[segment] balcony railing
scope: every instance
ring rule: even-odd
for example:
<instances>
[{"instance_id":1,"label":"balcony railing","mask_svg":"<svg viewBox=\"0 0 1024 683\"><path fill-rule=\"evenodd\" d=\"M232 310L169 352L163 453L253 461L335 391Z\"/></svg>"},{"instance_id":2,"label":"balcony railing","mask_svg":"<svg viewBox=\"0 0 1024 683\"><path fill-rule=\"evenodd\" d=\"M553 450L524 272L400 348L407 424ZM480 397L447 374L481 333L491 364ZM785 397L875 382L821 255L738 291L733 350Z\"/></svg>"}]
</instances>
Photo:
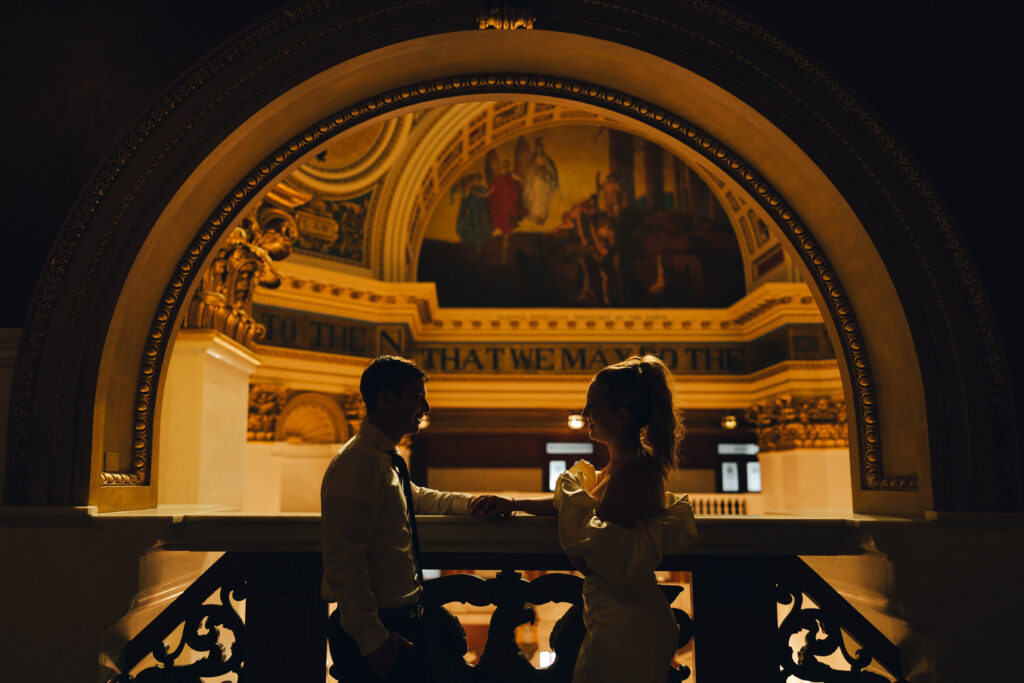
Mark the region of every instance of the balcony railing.
<instances>
[{"instance_id":1,"label":"balcony railing","mask_svg":"<svg viewBox=\"0 0 1024 683\"><path fill-rule=\"evenodd\" d=\"M727 518L698 519L700 539L689 554L668 556L659 569L692 573L692 615L676 609L681 647L692 639L697 670L674 668L669 681L784 681L791 676L808 681L902 681L899 649L801 560L798 555L854 555L862 551L857 525L841 519ZM323 683L327 677L327 605L320 599L319 519L315 516L262 517L217 515L185 517L173 524L165 545L169 550L224 551L220 559L126 644L120 655L117 683L214 680L235 672L243 682L286 681ZM571 680L573 662L583 634L579 577L563 573L542 574L527 581L518 570L566 570L571 568L559 547L553 519L525 517L497 523L467 518L421 517L419 522L425 566L446 569L500 570L493 579L458 573L427 581L422 599L426 608L459 602L495 606L484 651L475 665L463 664L445 673L445 679L468 681L515 681L552 683ZM530 607L551 602L571 604L551 637L555 660L548 668L534 668L522 655L512 634ZM663 586L670 601L681 588ZM852 654L849 641L860 645Z\"/></svg>"},{"instance_id":2,"label":"balcony railing","mask_svg":"<svg viewBox=\"0 0 1024 683\"><path fill-rule=\"evenodd\" d=\"M695 515L727 515L731 516L758 515L763 513L763 506L761 495L756 493L690 493L689 498Z\"/></svg>"}]
</instances>

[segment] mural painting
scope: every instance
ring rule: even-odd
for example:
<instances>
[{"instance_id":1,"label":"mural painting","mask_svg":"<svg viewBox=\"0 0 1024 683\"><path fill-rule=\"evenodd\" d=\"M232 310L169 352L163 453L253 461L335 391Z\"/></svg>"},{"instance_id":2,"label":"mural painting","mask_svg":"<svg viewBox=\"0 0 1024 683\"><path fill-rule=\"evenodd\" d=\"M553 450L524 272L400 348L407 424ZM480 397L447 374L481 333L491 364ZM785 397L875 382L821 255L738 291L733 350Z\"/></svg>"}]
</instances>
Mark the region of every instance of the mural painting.
<instances>
[{"instance_id":1,"label":"mural painting","mask_svg":"<svg viewBox=\"0 0 1024 683\"><path fill-rule=\"evenodd\" d=\"M529 132L487 151L460 172L428 220L418 264L418 280L436 282L440 305L457 307L727 307L746 294L740 248L725 211L703 181L685 163L660 146L624 132L596 126L572 125Z\"/></svg>"}]
</instances>

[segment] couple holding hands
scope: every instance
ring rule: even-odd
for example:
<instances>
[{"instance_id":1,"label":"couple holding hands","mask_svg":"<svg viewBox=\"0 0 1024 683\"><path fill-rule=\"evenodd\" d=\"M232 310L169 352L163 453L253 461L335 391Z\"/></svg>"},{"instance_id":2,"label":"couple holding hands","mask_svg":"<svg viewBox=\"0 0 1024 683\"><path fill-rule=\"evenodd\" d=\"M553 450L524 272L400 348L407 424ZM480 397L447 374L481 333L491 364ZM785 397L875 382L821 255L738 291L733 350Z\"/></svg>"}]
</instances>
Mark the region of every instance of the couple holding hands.
<instances>
[{"instance_id":1,"label":"couple holding hands","mask_svg":"<svg viewBox=\"0 0 1024 683\"><path fill-rule=\"evenodd\" d=\"M653 573L664 553L681 551L697 537L693 515L688 501L665 492L666 475L676 462L676 448L683 429L673 405L670 372L656 356L636 356L598 371L589 386L583 415L593 440L608 445L609 465L599 472L582 460L562 475L553 495L528 499L443 492L412 484L396 445L406 435L418 431L420 419L428 412L424 372L409 360L392 356L377 357L364 370L359 387L368 413L357 435L346 443L326 470L321 488L323 573L322 594L325 600L339 603L329 622L330 647L335 665L331 672L343 681L440 681L432 665L444 645L443 627L423 627L419 603L422 581L415 513L510 517L515 510L537 515L558 515L559 541L574 565L585 575L583 590L585 636L574 668L573 683L609 683L615 681L664 683L677 643L677 624Z\"/></svg>"}]
</instances>

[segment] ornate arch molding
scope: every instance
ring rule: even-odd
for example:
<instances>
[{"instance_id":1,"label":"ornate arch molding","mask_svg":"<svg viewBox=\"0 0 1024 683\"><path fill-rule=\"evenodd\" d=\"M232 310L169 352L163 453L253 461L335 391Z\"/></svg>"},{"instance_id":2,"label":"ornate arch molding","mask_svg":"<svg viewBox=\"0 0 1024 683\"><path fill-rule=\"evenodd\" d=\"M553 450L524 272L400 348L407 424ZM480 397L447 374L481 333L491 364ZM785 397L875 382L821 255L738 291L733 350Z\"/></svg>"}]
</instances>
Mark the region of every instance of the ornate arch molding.
<instances>
[{"instance_id":1,"label":"ornate arch molding","mask_svg":"<svg viewBox=\"0 0 1024 683\"><path fill-rule=\"evenodd\" d=\"M918 346L925 386L936 508L977 509L994 489L1002 510L1020 506L1020 483L1009 381L983 289L950 219L918 169L880 123L824 69L760 27L710 1L644 3L643 9L597 0L570 0L545 4L543 12L526 9L532 28L606 40L650 54L706 77L758 110L809 154L848 199L885 258ZM6 503L83 504L89 496L90 443L99 358L120 288L158 210L213 146L278 93L344 60L418 37L478 29L487 20L466 2L426 0L364 8L318 0L297 4L252 27L186 76L134 129L106 163L75 208L42 275L23 338L13 387ZM871 390L870 369L852 312L833 273L797 216L753 169L680 119L615 91L566 79L524 76L510 77L504 92L561 87L556 96L573 99L606 97L604 103L687 135L776 214L817 276L848 352L856 391ZM161 347L165 352L176 308L225 222L215 216L202 228L166 290L176 301L162 303L155 317L139 384L139 415L154 408ZM341 118L376 115L384 107L410 105L424 96L444 97L445 89L481 87L481 76L431 81L392 93L348 109ZM871 391L859 418L866 424L862 477L863 487L910 485L886 481L877 457L877 427ZM227 199L218 214L230 215L286 162L286 152L279 150ZM145 471L151 417L136 424L135 460L126 476Z\"/></svg>"},{"instance_id":2,"label":"ornate arch molding","mask_svg":"<svg viewBox=\"0 0 1024 683\"><path fill-rule=\"evenodd\" d=\"M870 489L917 489L917 476L888 477L884 474L878 423L876 391L868 355L852 307L825 253L781 195L747 163L719 141L678 116L630 95L581 81L526 74L473 74L419 83L388 92L348 107L302 131L253 170L221 203L218 211L203 224L167 287L148 334L136 398L135 443L130 473L102 473L103 485L133 485L149 483L156 390L174 324L186 299L192 282L224 230L240 218L240 212L278 179L285 169L345 129L403 108L464 95L531 95L569 99L629 116L686 144L735 180L768 212L797 251L811 273L815 286L823 293L828 312L841 338L841 352L853 382L854 409L862 487Z\"/></svg>"}]
</instances>

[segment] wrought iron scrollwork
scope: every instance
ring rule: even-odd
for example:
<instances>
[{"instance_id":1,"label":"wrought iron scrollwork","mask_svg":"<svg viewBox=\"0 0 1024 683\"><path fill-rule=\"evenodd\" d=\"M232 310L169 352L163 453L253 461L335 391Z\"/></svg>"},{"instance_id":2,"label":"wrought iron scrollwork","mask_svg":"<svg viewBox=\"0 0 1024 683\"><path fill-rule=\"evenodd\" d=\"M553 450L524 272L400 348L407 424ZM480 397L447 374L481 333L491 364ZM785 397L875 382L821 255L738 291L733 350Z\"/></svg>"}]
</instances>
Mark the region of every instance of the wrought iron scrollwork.
<instances>
[{"instance_id":1,"label":"wrought iron scrollwork","mask_svg":"<svg viewBox=\"0 0 1024 683\"><path fill-rule=\"evenodd\" d=\"M582 579L574 575L558 573L544 574L530 581L524 580L519 572L504 570L494 579L485 579L469 574L460 574L443 577L425 583L422 601L426 609L439 608L447 603L462 602L478 606L495 605L484 649L475 667L465 663L452 677L462 681L553 683L571 680L576 659L585 634L582 616ZM515 641L515 628L534 620L532 605L541 605L549 602L568 603L571 607L555 622L549 640L556 657L550 667L535 669ZM684 611L672 609L680 628L678 648L690 642L693 632L692 620ZM687 666L672 670L668 680L674 682L687 680L691 673ZM684 588L677 586L662 586L670 604Z\"/></svg>"},{"instance_id":2,"label":"wrought iron scrollwork","mask_svg":"<svg viewBox=\"0 0 1024 683\"><path fill-rule=\"evenodd\" d=\"M245 662L245 625L234 604L244 601L246 596L246 581L224 557L183 594L126 649L124 667L113 683L198 683L204 679L211 679L231 673L240 674ZM152 655L159 664L143 669L132 677L131 672L148 655ZM167 641L179 626L183 627L177 644L171 648ZM221 585L210 590L201 590L202 585L219 580ZM216 594L220 603L206 603L207 597ZM230 643L224 642L230 633Z\"/></svg>"},{"instance_id":3,"label":"wrought iron scrollwork","mask_svg":"<svg viewBox=\"0 0 1024 683\"><path fill-rule=\"evenodd\" d=\"M778 604L793 606L780 624L778 634L778 659L780 667L780 680L785 680L790 676L795 676L801 680L826 683L892 683L889 678L873 672L864 670L876 659L867 648L861 647L852 656L846 645L842 629L838 621L820 607L804 607L804 595L800 586L782 583L778 588ZM850 670L835 669L820 659L836 653L840 653ZM793 636L805 632L804 645L794 652L791 642ZM903 679L896 677L896 683L902 683Z\"/></svg>"}]
</instances>

